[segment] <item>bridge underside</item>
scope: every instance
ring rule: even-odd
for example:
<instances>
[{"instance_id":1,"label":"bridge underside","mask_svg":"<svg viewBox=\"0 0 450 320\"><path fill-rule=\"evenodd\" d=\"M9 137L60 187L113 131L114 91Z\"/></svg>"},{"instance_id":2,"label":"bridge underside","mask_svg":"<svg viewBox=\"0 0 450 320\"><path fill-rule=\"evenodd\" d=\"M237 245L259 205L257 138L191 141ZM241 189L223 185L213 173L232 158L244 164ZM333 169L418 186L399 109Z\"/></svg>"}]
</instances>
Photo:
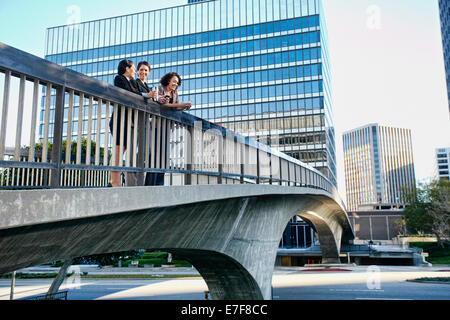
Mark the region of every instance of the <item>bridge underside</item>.
<instances>
[{"instance_id":1,"label":"bridge underside","mask_svg":"<svg viewBox=\"0 0 450 320\"><path fill-rule=\"evenodd\" d=\"M214 299L270 299L272 275L278 246L283 232L290 218L298 215L313 224L318 233L324 262L339 262L339 252L341 241L352 239L353 235L345 212L335 201L321 191L312 189L269 186L253 186L250 190L243 185L209 186L119 188L95 190L56 190L8 192L1 192L4 208L0 222L0 274L26 267L47 263L52 261L104 253L125 251L141 248L171 252L193 264L205 280ZM127 207L135 209L127 211L113 203L118 200L125 206L134 199L141 202ZM85 192L94 193L89 197ZM100 204L102 209L94 208ZM95 199L95 204L88 200Z\"/></svg>"}]
</instances>

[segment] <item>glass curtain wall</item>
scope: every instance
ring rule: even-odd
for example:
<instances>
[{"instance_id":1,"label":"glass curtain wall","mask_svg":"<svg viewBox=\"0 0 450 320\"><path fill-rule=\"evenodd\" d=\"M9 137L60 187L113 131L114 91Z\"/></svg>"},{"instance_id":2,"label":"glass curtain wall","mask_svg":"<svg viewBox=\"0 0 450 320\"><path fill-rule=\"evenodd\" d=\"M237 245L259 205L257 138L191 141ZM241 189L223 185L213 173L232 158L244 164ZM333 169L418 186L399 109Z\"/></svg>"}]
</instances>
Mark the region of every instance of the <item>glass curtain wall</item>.
<instances>
[{"instance_id":1,"label":"glass curtain wall","mask_svg":"<svg viewBox=\"0 0 450 320\"><path fill-rule=\"evenodd\" d=\"M152 66L148 82L150 86L157 86L160 78L168 72L174 71L180 74L183 80L180 95L182 100L193 102L192 114L220 124L232 130L259 140L317 168L336 183L335 149L327 33L321 0L217 0L196 2L176 7L51 28L47 32L46 59L112 84L119 61L125 58L138 62L142 60L148 60Z\"/></svg>"},{"instance_id":2,"label":"glass curtain wall","mask_svg":"<svg viewBox=\"0 0 450 320\"><path fill-rule=\"evenodd\" d=\"M223 0L201 1L189 0L188 4L170 8L50 28L46 36L46 59L111 84L116 74L118 62L125 58L137 62L147 60L152 66L148 81L149 86L157 86L161 77L168 72L174 71L180 74L183 81L179 91L182 101L192 100L193 106L189 112L264 143L315 167L336 184L335 138L327 30L321 0ZM77 128L73 127L72 139L77 139ZM102 145L104 140L104 128L100 128ZM291 237L297 233L290 233L291 244L299 242ZM77 108L80 102L76 100L74 114L78 115ZM96 119L94 115L92 124L95 129ZM82 125L87 127L87 115ZM110 117L102 110L102 117ZM45 116L42 107L41 122ZM39 129L42 135L43 121Z\"/></svg>"}]
</instances>

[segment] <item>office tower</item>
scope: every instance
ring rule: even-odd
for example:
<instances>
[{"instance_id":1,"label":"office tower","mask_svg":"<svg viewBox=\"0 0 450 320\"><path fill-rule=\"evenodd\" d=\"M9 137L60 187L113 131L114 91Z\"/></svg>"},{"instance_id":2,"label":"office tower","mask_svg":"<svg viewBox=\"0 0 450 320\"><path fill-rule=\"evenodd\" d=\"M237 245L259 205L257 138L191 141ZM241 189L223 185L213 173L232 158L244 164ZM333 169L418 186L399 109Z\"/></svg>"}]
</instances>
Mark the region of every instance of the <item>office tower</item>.
<instances>
[{"instance_id":1,"label":"office tower","mask_svg":"<svg viewBox=\"0 0 450 320\"><path fill-rule=\"evenodd\" d=\"M192 114L219 124L234 131L261 141L315 167L336 184L335 149L327 33L321 0L232 0L198 1L190 0L188 4L175 7L50 28L46 32L46 59L112 84L120 60L126 58L136 62L148 60L152 66L148 82L149 86L157 86L161 77L168 72L175 71L182 76L182 85L179 90L181 100L193 102ZM103 128L100 128L103 142ZM76 140L76 130L73 136Z\"/></svg>"},{"instance_id":2,"label":"office tower","mask_svg":"<svg viewBox=\"0 0 450 320\"><path fill-rule=\"evenodd\" d=\"M450 156L450 148L437 148L435 151L435 176L436 180L443 179L445 179L450 180L449 176Z\"/></svg>"},{"instance_id":3,"label":"office tower","mask_svg":"<svg viewBox=\"0 0 450 320\"><path fill-rule=\"evenodd\" d=\"M441 27L443 46L444 60L446 72L446 79L448 95L449 103L449 111L450 109L450 0L439 0L440 19L441 23Z\"/></svg>"},{"instance_id":4,"label":"office tower","mask_svg":"<svg viewBox=\"0 0 450 320\"><path fill-rule=\"evenodd\" d=\"M404 194L415 185L415 179L411 139L411 131L407 129L389 127L376 124L370 124L365 126L345 132L343 136L344 162L346 189L347 209L351 211L371 207L377 207L381 204L392 206L402 206L404 202Z\"/></svg>"}]
</instances>

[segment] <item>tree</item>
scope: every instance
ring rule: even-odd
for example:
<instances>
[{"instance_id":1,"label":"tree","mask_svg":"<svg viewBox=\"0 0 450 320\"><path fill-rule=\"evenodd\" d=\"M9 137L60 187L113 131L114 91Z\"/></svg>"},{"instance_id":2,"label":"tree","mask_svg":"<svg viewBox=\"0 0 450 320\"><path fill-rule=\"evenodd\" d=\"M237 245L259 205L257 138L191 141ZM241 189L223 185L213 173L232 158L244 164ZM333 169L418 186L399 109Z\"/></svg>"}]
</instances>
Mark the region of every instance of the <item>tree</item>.
<instances>
[{"instance_id":1,"label":"tree","mask_svg":"<svg viewBox=\"0 0 450 320\"><path fill-rule=\"evenodd\" d=\"M421 184L406 196L409 202L404 211L404 217L408 231L412 233L431 233L436 236L439 246L443 247L449 243L450 237L450 181L446 180L440 180L425 184Z\"/></svg>"},{"instance_id":2,"label":"tree","mask_svg":"<svg viewBox=\"0 0 450 320\"><path fill-rule=\"evenodd\" d=\"M450 181L442 179L441 180L430 183L429 193L431 201L431 205L429 209L429 215L433 218L432 230L433 234L435 234L440 245L443 246L444 240L449 245L450 237Z\"/></svg>"}]
</instances>

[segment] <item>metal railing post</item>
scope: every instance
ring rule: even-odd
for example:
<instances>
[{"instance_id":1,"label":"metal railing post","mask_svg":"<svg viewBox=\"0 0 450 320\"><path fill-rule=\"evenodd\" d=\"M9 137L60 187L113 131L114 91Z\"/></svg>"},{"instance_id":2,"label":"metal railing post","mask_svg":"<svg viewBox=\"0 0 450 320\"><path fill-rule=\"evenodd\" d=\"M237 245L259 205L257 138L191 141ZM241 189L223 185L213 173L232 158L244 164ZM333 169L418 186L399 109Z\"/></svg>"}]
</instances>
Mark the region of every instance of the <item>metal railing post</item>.
<instances>
[{"instance_id":1,"label":"metal railing post","mask_svg":"<svg viewBox=\"0 0 450 320\"><path fill-rule=\"evenodd\" d=\"M7 127L8 111L8 107L10 88L10 83L11 73L8 69L5 73L4 88L3 96L2 117L1 125L0 140L0 160L3 160L4 154L6 147L6 131Z\"/></svg>"},{"instance_id":2,"label":"metal railing post","mask_svg":"<svg viewBox=\"0 0 450 320\"><path fill-rule=\"evenodd\" d=\"M218 184L222 184L223 182L223 174L224 154L225 150L226 152L225 146L225 142L221 133L219 133L217 134L218 142L218 173L219 173L217 182Z\"/></svg>"},{"instance_id":3,"label":"metal railing post","mask_svg":"<svg viewBox=\"0 0 450 320\"><path fill-rule=\"evenodd\" d=\"M146 159L145 158L146 142L147 144L146 137L146 114L143 110L138 112L137 126L138 142L137 167L142 169L137 174L137 185L140 186L144 185L144 180L145 176L144 172Z\"/></svg>"},{"instance_id":4,"label":"metal railing post","mask_svg":"<svg viewBox=\"0 0 450 320\"><path fill-rule=\"evenodd\" d=\"M256 160L257 164L256 162L257 175L256 184L260 184L261 183L260 178L260 149L257 149L256 152Z\"/></svg>"},{"instance_id":5,"label":"metal railing post","mask_svg":"<svg viewBox=\"0 0 450 320\"><path fill-rule=\"evenodd\" d=\"M185 162L186 170L190 171L188 172L190 173L185 174L185 185L191 185L192 183L192 176L191 172L193 168L193 162L194 134L194 127L192 126L187 126L186 129L185 145L186 149L185 158Z\"/></svg>"},{"instance_id":6,"label":"metal railing post","mask_svg":"<svg viewBox=\"0 0 450 320\"><path fill-rule=\"evenodd\" d=\"M61 87L57 87L56 90L55 113L54 124L53 138L52 155L52 162L57 166L53 169L51 169L51 177L50 188L58 188L60 185L61 170L62 154L62 145L64 113L65 91L65 86Z\"/></svg>"}]
</instances>

